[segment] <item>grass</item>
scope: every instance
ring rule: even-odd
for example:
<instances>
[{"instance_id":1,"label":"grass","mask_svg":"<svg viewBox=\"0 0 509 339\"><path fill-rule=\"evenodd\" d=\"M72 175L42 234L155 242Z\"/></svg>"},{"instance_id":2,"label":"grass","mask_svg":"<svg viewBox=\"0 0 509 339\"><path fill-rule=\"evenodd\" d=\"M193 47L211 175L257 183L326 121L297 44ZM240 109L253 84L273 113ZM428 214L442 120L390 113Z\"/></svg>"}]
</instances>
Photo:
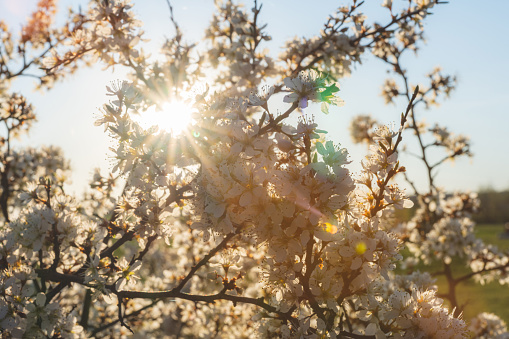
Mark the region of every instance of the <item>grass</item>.
<instances>
[{"instance_id":1,"label":"grass","mask_svg":"<svg viewBox=\"0 0 509 339\"><path fill-rule=\"evenodd\" d=\"M509 324L509 293L509 285L501 285L496 282L491 283L483 286L474 282L472 279L463 283L458 286L458 294L460 299L460 303L470 301L465 310L465 318L469 319L479 313L484 312L489 312L494 313L500 317ZM497 225L477 225L475 231L476 235L486 243L495 245L501 250L509 250L509 239L503 239L498 236L505 230L502 223Z\"/></svg>"},{"instance_id":2,"label":"grass","mask_svg":"<svg viewBox=\"0 0 509 339\"><path fill-rule=\"evenodd\" d=\"M496 224L494 225L477 225L475 231L476 236L482 239L486 243L492 244L496 246L500 249L503 250L509 249L509 239L503 239L498 236L504 231L504 225L500 224Z\"/></svg>"},{"instance_id":3,"label":"grass","mask_svg":"<svg viewBox=\"0 0 509 339\"><path fill-rule=\"evenodd\" d=\"M464 319L469 320L473 317L482 312L488 312L496 314L509 324L509 285L501 285L496 282L484 285L484 286L474 282L472 278L459 284L456 289L458 302L461 305L466 305L464 308ZM509 239L502 239L498 236L505 230L503 224L496 224L494 225L477 225L475 232L478 237L488 244L492 244L503 250L509 249ZM452 263L452 271L454 277L461 276L470 272L464 261L455 258ZM441 270L441 265L438 261L428 266L419 265L418 269L422 271L435 272ZM445 277L442 275L437 277L437 282L439 293L443 293L448 291L448 286ZM402 254L409 253L405 250Z\"/></svg>"}]
</instances>

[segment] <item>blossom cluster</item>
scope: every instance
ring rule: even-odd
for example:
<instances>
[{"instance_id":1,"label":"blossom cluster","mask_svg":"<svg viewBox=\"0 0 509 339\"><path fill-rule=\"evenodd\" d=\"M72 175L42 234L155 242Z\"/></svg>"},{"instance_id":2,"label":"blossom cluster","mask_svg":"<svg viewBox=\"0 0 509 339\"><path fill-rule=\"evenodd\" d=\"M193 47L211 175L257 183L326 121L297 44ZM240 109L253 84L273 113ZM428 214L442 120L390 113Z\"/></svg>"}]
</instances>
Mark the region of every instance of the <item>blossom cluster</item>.
<instances>
[{"instance_id":1,"label":"blossom cluster","mask_svg":"<svg viewBox=\"0 0 509 339\"><path fill-rule=\"evenodd\" d=\"M261 9L261 5L252 8L253 18L242 7L229 0L218 4L217 13L213 16L209 27L205 32L205 38L213 44L207 51L207 61L215 68L219 69L219 75L214 79L215 85L222 85L231 91L231 95L240 94L247 94L250 90L259 86L263 80L277 75L277 68L273 59L268 54L268 49L260 49L260 43L271 40L271 36L264 31L265 25L260 25L258 15Z\"/></svg>"},{"instance_id":2,"label":"blossom cluster","mask_svg":"<svg viewBox=\"0 0 509 339\"><path fill-rule=\"evenodd\" d=\"M71 42L72 48L64 53L56 51L50 56L44 59L44 65L50 74L54 74L60 68L74 64L84 56L89 53L95 58L99 59L107 65L122 64L128 64L131 58L135 59L139 57L139 51L134 48L139 41L143 32L138 28L142 25L134 16L131 10L131 6L128 0L116 1L104 1L90 2L89 12L85 15L81 15L78 19L79 24L74 29Z\"/></svg>"},{"instance_id":3,"label":"blossom cluster","mask_svg":"<svg viewBox=\"0 0 509 339\"><path fill-rule=\"evenodd\" d=\"M509 336L507 329L506 323L497 316L493 314L484 312L472 319L469 329L472 332L476 338L483 339L492 338L499 339L508 338Z\"/></svg>"}]
</instances>

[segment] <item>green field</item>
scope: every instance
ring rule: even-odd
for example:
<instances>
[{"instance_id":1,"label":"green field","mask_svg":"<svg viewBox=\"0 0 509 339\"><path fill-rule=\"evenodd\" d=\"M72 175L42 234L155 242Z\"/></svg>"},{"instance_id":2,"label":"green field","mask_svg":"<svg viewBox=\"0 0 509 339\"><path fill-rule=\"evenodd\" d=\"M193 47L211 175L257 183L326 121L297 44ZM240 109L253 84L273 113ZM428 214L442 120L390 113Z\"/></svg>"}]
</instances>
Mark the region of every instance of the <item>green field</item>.
<instances>
[{"instance_id":1,"label":"green field","mask_svg":"<svg viewBox=\"0 0 509 339\"><path fill-rule=\"evenodd\" d=\"M457 287L457 296L459 305L466 305L464 308L464 318L468 320L479 313L484 312L494 313L501 317L505 322L509 324L509 285L501 285L495 282L483 286L474 282L473 279L460 283ZM509 250L509 239L502 239L498 237L504 230L503 224L497 224L493 225L476 225L476 235L486 243L495 245L500 249ZM457 277L469 272L468 268L462 260L453 260L452 269L453 275ZM437 284L441 293L446 292L448 287L444 276L437 276ZM429 266L420 266L419 270L432 272L440 270L440 263L435 263ZM406 251L402 251L404 256Z\"/></svg>"}]
</instances>

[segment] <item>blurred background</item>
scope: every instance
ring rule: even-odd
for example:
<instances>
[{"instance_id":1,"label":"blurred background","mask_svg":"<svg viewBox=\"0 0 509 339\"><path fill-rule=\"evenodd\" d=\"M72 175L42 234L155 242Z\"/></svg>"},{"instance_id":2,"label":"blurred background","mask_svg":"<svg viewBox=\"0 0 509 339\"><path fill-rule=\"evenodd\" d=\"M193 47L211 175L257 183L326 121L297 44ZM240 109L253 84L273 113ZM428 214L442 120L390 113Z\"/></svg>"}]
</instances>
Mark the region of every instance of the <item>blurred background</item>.
<instances>
[{"instance_id":1,"label":"blurred background","mask_svg":"<svg viewBox=\"0 0 509 339\"><path fill-rule=\"evenodd\" d=\"M425 20L427 44L421 47L417 55L406 55L403 61L412 83L416 84L437 66L442 66L444 73L458 76L458 86L447 100L429 110L420 110L416 113L431 125L437 122L458 134L465 134L471 138L473 158L462 157L441 167L435 182L446 191L477 191L481 200L481 211L473 218L478 224L478 235L487 242L508 250L509 240L503 238L509 232L504 228L509 219L509 97L509 65L506 60L509 49L509 27L506 16L509 11L509 1L493 0L477 1L456 1L435 7L433 15ZM108 150L110 140L101 127L95 127L94 122L100 107L109 100L105 88L113 79L127 79L126 69L118 68L105 70L99 63L89 68L83 67L49 91L35 92L33 80L29 78L18 78L13 81L12 90L22 92L34 106L38 120L29 134L16 141L17 146L57 145L71 162L73 176L68 191L79 195L84 191L95 167L105 172L111 169ZM321 115L319 105L310 105L306 113L314 113L319 126L329 132L328 137L349 150L352 162L351 170L356 171L367 151L366 146L352 143L348 128L351 120L357 114L370 114L382 123L399 123L400 114L406 109L406 101L387 106L380 94L382 84L387 75L385 64L365 53L362 64L353 69L351 77L339 80L341 90L339 95L345 102L345 107L332 107L329 115ZM329 14L346 1L325 0L321 2L265 0L259 20L268 24L267 29L273 38L264 45L275 58L284 42L296 36L310 37L319 33ZM134 11L144 24L145 35L144 50L156 56L165 39L174 33L166 0L133 0ZM200 42L214 10L214 1L198 0L172 0L174 14L187 42ZM509 311L500 300L500 295L507 295L507 287L496 285L486 290L468 284L462 292L465 302L483 303L469 308L472 312L489 307L509 322ZM0 0L0 17L14 30L21 25L35 8L37 0ZM418 189L426 186L426 172L419 161L410 156L402 155L401 160ZM370 1L363 9L368 18L381 21L387 14L378 1ZM61 0L57 20L64 20L67 7L87 6L87 1ZM414 212L410 209L398 217L406 219ZM482 297L470 302L468 297L482 292ZM249 11L250 2L245 5Z\"/></svg>"}]
</instances>

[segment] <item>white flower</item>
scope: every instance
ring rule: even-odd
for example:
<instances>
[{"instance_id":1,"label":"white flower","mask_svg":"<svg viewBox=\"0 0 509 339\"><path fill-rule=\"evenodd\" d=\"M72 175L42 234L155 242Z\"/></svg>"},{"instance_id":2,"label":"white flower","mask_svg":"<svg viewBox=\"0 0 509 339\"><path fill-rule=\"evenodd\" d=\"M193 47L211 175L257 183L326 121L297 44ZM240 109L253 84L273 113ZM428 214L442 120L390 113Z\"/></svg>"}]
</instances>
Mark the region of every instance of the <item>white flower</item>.
<instances>
[{"instance_id":1,"label":"white flower","mask_svg":"<svg viewBox=\"0 0 509 339\"><path fill-rule=\"evenodd\" d=\"M140 269L142 264L141 260L137 260L130 266L126 259L122 257L119 262L118 265L120 269L120 278L116 281L115 286L118 291L122 290L126 286L132 286L136 284L136 280L141 279L135 275L135 272Z\"/></svg>"},{"instance_id":2,"label":"white flower","mask_svg":"<svg viewBox=\"0 0 509 339\"><path fill-rule=\"evenodd\" d=\"M252 106L262 106L266 105L269 99L273 94L275 90L275 86L268 86L266 85L261 88L261 90L256 93L251 93L249 97L249 104Z\"/></svg>"},{"instance_id":3,"label":"white flower","mask_svg":"<svg viewBox=\"0 0 509 339\"><path fill-rule=\"evenodd\" d=\"M384 2L382 4L383 7L391 8L392 6L392 0L384 0Z\"/></svg>"},{"instance_id":4,"label":"white flower","mask_svg":"<svg viewBox=\"0 0 509 339\"><path fill-rule=\"evenodd\" d=\"M324 84L318 77L318 73L315 71L310 71L308 72L301 72L298 77L292 78L288 77L284 79L284 83L287 88L293 92L285 96L283 100L284 102L291 103L298 102L298 108L306 108L308 105L308 100L315 101L320 101L319 87Z\"/></svg>"}]
</instances>

